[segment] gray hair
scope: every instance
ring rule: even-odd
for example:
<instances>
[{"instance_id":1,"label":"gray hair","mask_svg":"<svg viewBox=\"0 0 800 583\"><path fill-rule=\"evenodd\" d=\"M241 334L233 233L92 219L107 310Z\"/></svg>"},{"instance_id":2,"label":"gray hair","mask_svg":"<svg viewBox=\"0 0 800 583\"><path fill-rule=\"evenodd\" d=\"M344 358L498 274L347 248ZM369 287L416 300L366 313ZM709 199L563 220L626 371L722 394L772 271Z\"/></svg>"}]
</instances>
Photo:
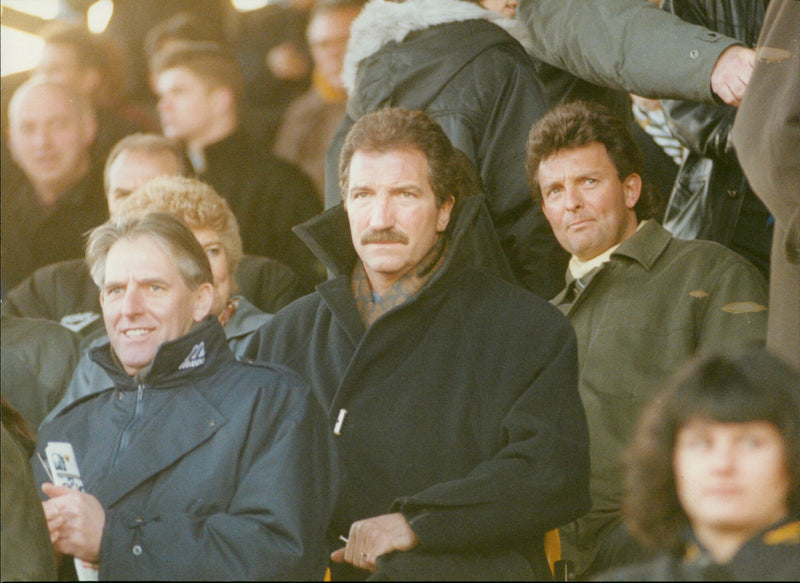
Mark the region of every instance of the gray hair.
<instances>
[{"instance_id":1,"label":"gray hair","mask_svg":"<svg viewBox=\"0 0 800 583\"><path fill-rule=\"evenodd\" d=\"M213 284L212 272L206 253L186 223L174 215L161 212L154 213L123 215L108 221L90 232L86 250L86 262L94 282L102 291L105 280L107 255L114 244L121 240L130 240L145 236L153 240L174 262L188 288L194 290L204 283Z\"/></svg>"}]
</instances>

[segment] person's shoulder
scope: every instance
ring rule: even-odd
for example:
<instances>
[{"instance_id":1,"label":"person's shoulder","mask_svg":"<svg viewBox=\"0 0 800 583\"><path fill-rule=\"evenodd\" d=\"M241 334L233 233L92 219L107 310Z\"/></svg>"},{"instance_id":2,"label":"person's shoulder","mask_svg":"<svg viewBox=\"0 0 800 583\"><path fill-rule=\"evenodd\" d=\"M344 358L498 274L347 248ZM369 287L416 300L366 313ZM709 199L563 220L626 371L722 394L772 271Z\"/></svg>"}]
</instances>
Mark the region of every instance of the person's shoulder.
<instances>
[{"instance_id":1,"label":"person's shoulder","mask_svg":"<svg viewBox=\"0 0 800 583\"><path fill-rule=\"evenodd\" d=\"M34 271L31 277L40 280L50 280L69 285L83 285L88 282L94 285L84 259L80 258L58 262L44 266Z\"/></svg>"},{"instance_id":2,"label":"person's shoulder","mask_svg":"<svg viewBox=\"0 0 800 583\"><path fill-rule=\"evenodd\" d=\"M262 361L245 358L240 358L231 363L231 366L240 368L254 377L259 379L259 386L288 388L299 387L303 387L307 385L306 381L295 371L287 367L277 363L268 361Z\"/></svg>"},{"instance_id":3,"label":"person's shoulder","mask_svg":"<svg viewBox=\"0 0 800 583\"><path fill-rule=\"evenodd\" d=\"M452 285L450 293L469 293L477 304L475 308L490 316L499 326L508 321L527 324L536 323L558 328L563 327L568 328L570 324L560 311L548 301L517 284L509 282L495 274L479 269L470 269L465 271L463 284Z\"/></svg>"},{"instance_id":4,"label":"person's shoulder","mask_svg":"<svg viewBox=\"0 0 800 583\"><path fill-rule=\"evenodd\" d=\"M261 403L260 407L273 417L283 415L293 418L303 417L310 406L317 400L310 383L295 371L284 365L272 361L243 358L235 361L232 366L237 367L242 371L243 375L237 382L237 390L228 394L240 394L238 388L253 390L255 394L256 402ZM237 378L235 374L228 377Z\"/></svg>"},{"instance_id":5,"label":"person's shoulder","mask_svg":"<svg viewBox=\"0 0 800 583\"><path fill-rule=\"evenodd\" d=\"M713 241L677 239L673 237L670 241L664 255L665 258L678 264L689 264L712 276L717 273L729 270L739 271L750 274L758 279L763 279L755 266L745 258L722 244Z\"/></svg>"}]
</instances>

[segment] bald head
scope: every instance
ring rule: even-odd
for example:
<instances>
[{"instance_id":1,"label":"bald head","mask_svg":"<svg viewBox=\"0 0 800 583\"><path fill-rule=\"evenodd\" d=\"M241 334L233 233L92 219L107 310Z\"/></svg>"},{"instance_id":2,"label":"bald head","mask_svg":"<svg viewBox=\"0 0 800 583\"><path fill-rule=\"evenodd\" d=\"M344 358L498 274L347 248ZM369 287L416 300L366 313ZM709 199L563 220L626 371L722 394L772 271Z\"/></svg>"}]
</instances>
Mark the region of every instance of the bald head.
<instances>
[{"instance_id":1,"label":"bald head","mask_svg":"<svg viewBox=\"0 0 800 583\"><path fill-rule=\"evenodd\" d=\"M183 147L178 141L154 134L134 134L122 139L112 150L107 160L104 173L104 183L109 209L110 216L114 217L122 204L134 191L156 177L181 175L186 176L191 173L191 166L183 151Z\"/></svg>"},{"instance_id":2,"label":"bald head","mask_svg":"<svg viewBox=\"0 0 800 583\"><path fill-rule=\"evenodd\" d=\"M89 150L96 136L97 126L94 113L86 98L67 86L41 78L35 77L19 87L9 102L9 146L13 159L22 169L33 185L37 195L45 206L53 205L63 193L73 187L88 173L90 166Z\"/></svg>"}]
</instances>

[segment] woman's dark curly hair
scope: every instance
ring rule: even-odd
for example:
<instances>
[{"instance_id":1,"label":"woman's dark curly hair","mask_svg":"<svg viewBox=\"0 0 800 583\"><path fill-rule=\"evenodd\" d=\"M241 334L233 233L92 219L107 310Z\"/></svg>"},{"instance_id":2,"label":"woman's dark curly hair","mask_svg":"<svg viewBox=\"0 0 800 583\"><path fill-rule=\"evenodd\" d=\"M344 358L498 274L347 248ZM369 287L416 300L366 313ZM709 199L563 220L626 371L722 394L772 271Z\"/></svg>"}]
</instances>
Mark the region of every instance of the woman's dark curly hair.
<instances>
[{"instance_id":1,"label":"woman's dark curly hair","mask_svg":"<svg viewBox=\"0 0 800 583\"><path fill-rule=\"evenodd\" d=\"M791 516L798 516L800 491L800 431L799 423L800 376L796 370L764 349L754 349L737 355L709 355L688 363L676 376L671 387L654 400L641 417L635 437L627 451L627 480L623 509L628 528L646 546L679 555L683 553L689 520L680 504L676 489L673 462L674 448L677 434L691 419L702 418L724 423L745 423L755 421L767 421L777 428L782 437L790 482L788 508Z\"/></svg>"}]
</instances>

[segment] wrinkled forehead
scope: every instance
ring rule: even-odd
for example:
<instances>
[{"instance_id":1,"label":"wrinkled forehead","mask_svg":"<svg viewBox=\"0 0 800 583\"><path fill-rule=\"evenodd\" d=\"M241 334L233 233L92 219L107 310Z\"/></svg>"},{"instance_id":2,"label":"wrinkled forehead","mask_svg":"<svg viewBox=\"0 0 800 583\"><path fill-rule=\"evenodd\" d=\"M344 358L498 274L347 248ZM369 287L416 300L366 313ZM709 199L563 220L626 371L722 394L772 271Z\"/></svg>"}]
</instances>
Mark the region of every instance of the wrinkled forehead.
<instances>
[{"instance_id":1,"label":"wrinkled forehead","mask_svg":"<svg viewBox=\"0 0 800 583\"><path fill-rule=\"evenodd\" d=\"M111 245L105 259L105 279L106 283L124 275L131 274L138 277L146 274L150 277L159 275L165 278L170 278L177 275L180 279L180 272L175 259L164 243L152 235L139 233L121 237Z\"/></svg>"}]
</instances>

